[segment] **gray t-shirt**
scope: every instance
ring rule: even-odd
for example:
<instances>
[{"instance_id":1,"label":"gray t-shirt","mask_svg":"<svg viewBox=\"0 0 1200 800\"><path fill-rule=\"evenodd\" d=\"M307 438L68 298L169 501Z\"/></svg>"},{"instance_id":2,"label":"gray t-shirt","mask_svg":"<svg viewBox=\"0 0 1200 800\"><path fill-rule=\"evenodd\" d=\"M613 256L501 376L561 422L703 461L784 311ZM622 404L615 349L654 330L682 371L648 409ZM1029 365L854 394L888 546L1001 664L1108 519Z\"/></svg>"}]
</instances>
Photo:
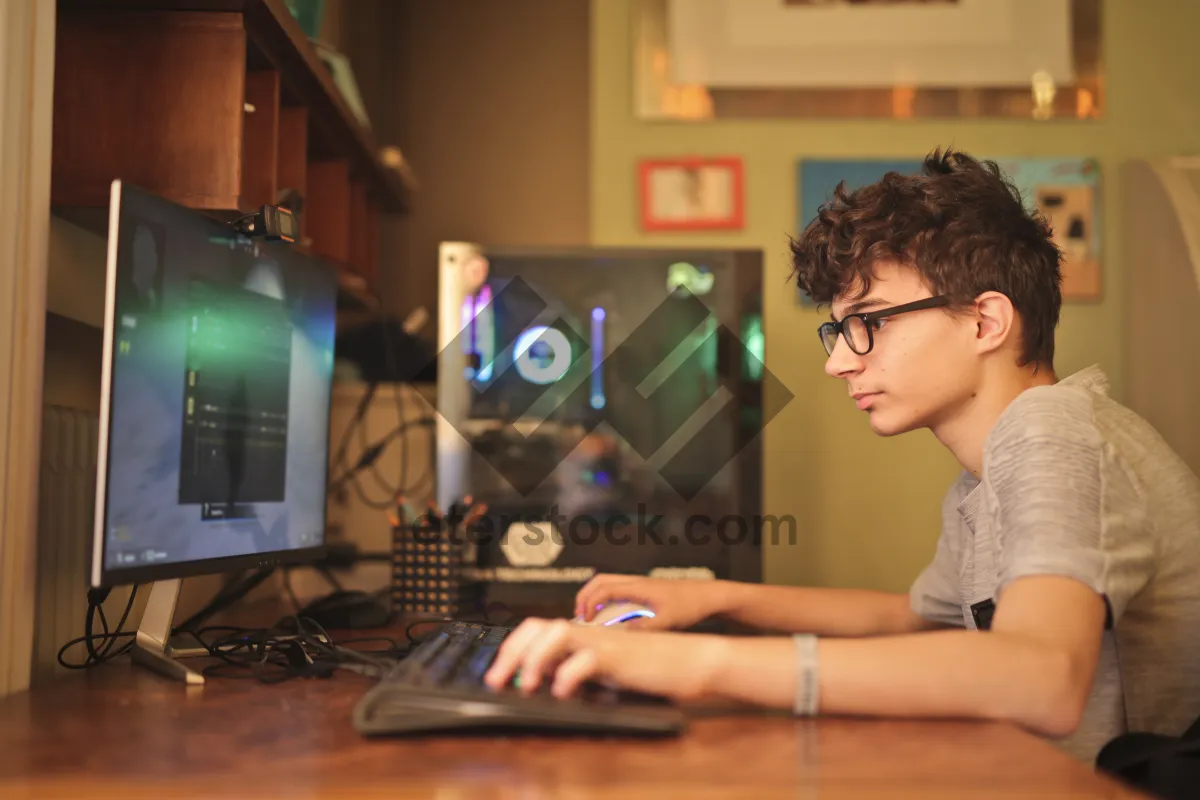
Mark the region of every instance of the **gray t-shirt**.
<instances>
[{"instance_id":1,"label":"gray t-shirt","mask_svg":"<svg viewBox=\"0 0 1200 800\"><path fill-rule=\"evenodd\" d=\"M1091 367L1050 386L1035 387L1020 394L1001 415L985 442L981 481L965 471L947 493L942 511L943 528L932 563L921 573L909 592L914 612L935 622L977 629L971 605L999 597L1006 583L1022 575L1049 574L1074 577L1106 597L1112 625L1104 634L1098 670L1082 723L1075 734L1057 743L1081 760L1092 762L1103 745L1126 730L1178 736L1200 715L1200 480L1145 420L1107 396L1108 378L1096 367Z\"/></svg>"}]
</instances>

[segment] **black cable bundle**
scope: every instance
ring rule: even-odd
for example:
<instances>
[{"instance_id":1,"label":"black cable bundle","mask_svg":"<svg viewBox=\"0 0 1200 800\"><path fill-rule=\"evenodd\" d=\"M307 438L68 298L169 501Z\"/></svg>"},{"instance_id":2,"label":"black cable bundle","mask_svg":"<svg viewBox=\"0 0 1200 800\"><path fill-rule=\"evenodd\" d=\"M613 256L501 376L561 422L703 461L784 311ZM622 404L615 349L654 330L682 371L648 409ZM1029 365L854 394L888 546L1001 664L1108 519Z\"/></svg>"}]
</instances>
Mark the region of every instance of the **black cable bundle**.
<instances>
[{"instance_id":1,"label":"black cable bundle","mask_svg":"<svg viewBox=\"0 0 1200 800\"><path fill-rule=\"evenodd\" d=\"M364 370L363 375L367 387L334 455L333 465L339 472L330 482L329 492L337 492L349 484L363 505L378 510L391 508L397 496L414 494L434 479L432 460L420 476L410 483L408 477L407 434L412 428L434 427L436 423L433 414L409 421L405 419L400 383L423 378L411 370L411 365L401 365L404 354L410 352L416 340L392 322L377 329L371 327L371 346L375 347L380 339L383 343L387 369L382 375ZM393 399L397 416L397 424L385 437L373 443L368 442L365 418L368 408L381 382L393 382ZM394 486L383 476L376 462L394 440L401 447L399 480ZM384 494L382 499L371 498L359 482L360 473L368 472ZM347 451L357 428L361 454L354 464L347 463ZM343 337L339 334L339 350Z\"/></svg>"},{"instance_id":2,"label":"black cable bundle","mask_svg":"<svg viewBox=\"0 0 1200 800\"><path fill-rule=\"evenodd\" d=\"M58 652L57 657L59 665L69 669L85 669L111 660L128 652L133 647L135 632L121 632L135 602L138 586L134 584L123 613L114 631L110 632L103 605L109 594L110 589L91 589L88 593L88 608L85 624L85 635L68 641ZM64 657L67 650L80 642L84 642L89 656L81 663L69 663ZM98 615L104 633L98 634L94 633L94 623ZM129 640L114 652L113 648L118 640L129 636ZM97 639L102 645L102 649L98 649Z\"/></svg>"},{"instance_id":3,"label":"black cable bundle","mask_svg":"<svg viewBox=\"0 0 1200 800\"><path fill-rule=\"evenodd\" d=\"M411 649L387 637L367 637L336 642L315 620L294 615L285 617L269 628L258 629L232 626L212 626L194 629L200 619L241 596L262 580L262 573L255 573L248 578L234 583L221 592L203 609L173 631L191 636L210 656L222 662L205 667L202 673L216 677L251 677L266 683L276 683L298 677L330 677L337 668L352 668L367 674L379 675ZM122 630L133 607L139 586L135 585L116 629L111 631L102 605L110 594L108 589L89 590L84 636L70 640L58 651L58 663L69 669L86 669L105 663L127 653L133 648L136 632ZM82 641L89 654L82 663L70 663L65 658L66 651ZM386 643L386 648L369 651L351 649L347 644ZM94 631L97 616L103 632ZM210 641L205 637L221 634ZM118 647L117 641L129 639Z\"/></svg>"},{"instance_id":4,"label":"black cable bundle","mask_svg":"<svg viewBox=\"0 0 1200 800\"><path fill-rule=\"evenodd\" d=\"M329 678L338 668L353 667L367 674L380 675L408 650L385 636L346 640L339 644L316 622L307 618L288 615L269 628L253 629L214 626L191 634L220 663L207 666L203 671L204 676L254 678L264 683L277 683L295 678ZM389 648L377 651L359 651L345 645L369 642L387 642ZM220 630L226 634L210 642L204 640L201 634Z\"/></svg>"}]
</instances>

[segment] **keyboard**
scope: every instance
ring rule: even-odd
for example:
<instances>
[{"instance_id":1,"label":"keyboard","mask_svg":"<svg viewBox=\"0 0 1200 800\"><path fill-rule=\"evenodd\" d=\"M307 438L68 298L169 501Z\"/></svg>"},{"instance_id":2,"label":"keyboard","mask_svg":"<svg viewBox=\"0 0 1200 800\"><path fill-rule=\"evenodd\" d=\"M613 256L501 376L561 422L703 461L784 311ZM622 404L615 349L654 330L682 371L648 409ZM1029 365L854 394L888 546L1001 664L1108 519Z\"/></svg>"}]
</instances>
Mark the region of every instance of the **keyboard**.
<instances>
[{"instance_id":1,"label":"keyboard","mask_svg":"<svg viewBox=\"0 0 1200 800\"><path fill-rule=\"evenodd\" d=\"M600 734L675 735L686 728L684 712L664 698L619 690L595 683L584 684L571 698L552 697L546 680L534 694L524 695L513 685L501 690L491 690L482 680L511 628L456 621L443 625L414 648L408 656L394 666L357 703L352 716L355 729L364 736L376 736L488 729L503 729Z\"/></svg>"}]
</instances>

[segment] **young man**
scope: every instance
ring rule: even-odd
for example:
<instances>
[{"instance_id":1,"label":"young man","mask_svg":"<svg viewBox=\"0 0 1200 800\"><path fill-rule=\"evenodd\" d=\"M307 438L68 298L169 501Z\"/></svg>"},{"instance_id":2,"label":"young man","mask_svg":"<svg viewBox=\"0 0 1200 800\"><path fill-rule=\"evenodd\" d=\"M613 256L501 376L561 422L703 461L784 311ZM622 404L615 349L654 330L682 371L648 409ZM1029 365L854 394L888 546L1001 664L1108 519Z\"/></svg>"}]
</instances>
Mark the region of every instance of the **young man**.
<instances>
[{"instance_id":1,"label":"young man","mask_svg":"<svg viewBox=\"0 0 1200 800\"><path fill-rule=\"evenodd\" d=\"M602 676L626 687L683 699L720 697L814 713L1008 720L1061 743L1068 751L1090 762L1106 742L1128 729L1178 735L1200 715L1200 482L1146 422L1108 397L1106 376L1093 367L1059 381L1053 369L1054 333L1060 310L1060 254L1045 222L1026 213L1016 192L994 167L957 152L932 153L919 176L890 175L852 193L841 188L791 247L799 287L833 312L818 332L828 356L826 373L845 382L851 399L883 437L927 427L964 468L945 498L937 551L908 594L599 576L578 593L577 612L590 619L598 605L613 599L650 605L658 615L637 632L531 619L510 634L487 677L492 687L503 687L520 668L522 692L551 680L555 694L568 695L584 680ZM648 631L685 628L715 614L793 637L740 638Z\"/></svg>"}]
</instances>

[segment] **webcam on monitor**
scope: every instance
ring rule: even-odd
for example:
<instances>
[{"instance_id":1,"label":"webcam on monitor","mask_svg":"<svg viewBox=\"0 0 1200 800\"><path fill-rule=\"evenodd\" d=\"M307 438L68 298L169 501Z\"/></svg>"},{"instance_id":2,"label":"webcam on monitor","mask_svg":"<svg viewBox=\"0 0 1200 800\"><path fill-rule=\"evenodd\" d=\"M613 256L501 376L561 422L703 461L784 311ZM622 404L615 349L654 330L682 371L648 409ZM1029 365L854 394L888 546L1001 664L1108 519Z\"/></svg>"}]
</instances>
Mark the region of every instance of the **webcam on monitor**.
<instances>
[{"instance_id":1,"label":"webcam on monitor","mask_svg":"<svg viewBox=\"0 0 1200 800\"><path fill-rule=\"evenodd\" d=\"M264 238L270 241L283 241L289 243L295 243L298 237L298 231L294 216L290 210L282 206L264 205L259 211L240 218L234 223L234 227L243 235Z\"/></svg>"}]
</instances>

